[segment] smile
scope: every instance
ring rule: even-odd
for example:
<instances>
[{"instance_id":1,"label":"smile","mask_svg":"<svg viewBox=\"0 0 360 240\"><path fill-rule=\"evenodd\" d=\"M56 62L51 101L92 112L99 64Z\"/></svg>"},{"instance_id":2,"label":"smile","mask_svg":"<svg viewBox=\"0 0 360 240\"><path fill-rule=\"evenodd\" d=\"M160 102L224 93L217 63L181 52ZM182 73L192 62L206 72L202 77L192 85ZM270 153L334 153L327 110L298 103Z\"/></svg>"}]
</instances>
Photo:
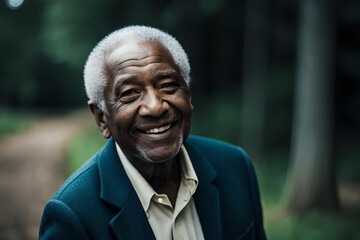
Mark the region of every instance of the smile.
<instances>
[{"instance_id":1,"label":"smile","mask_svg":"<svg viewBox=\"0 0 360 240\"><path fill-rule=\"evenodd\" d=\"M169 129L170 129L171 125L172 124L167 124L167 125L157 128L153 128L145 131L145 133L150 134L160 133L164 132Z\"/></svg>"}]
</instances>

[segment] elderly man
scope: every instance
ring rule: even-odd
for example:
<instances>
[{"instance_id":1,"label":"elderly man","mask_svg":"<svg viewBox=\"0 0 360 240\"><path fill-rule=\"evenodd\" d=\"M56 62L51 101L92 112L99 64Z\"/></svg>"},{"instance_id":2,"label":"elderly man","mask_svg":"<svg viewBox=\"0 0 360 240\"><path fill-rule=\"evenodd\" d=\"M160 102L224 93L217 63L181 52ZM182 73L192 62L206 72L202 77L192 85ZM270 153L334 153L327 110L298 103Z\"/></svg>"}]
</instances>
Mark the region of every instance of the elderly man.
<instances>
[{"instance_id":1,"label":"elderly man","mask_svg":"<svg viewBox=\"0 0 360 240\"><path fill-rule=\"evenodd\" d=\"M178 42L171 36L157 29L141 26L131 26L115 31L103 39L92 51L85 66L84 75L86 91L89 98L89 107L102 134L108 141L104 148L85 164L71 177L61 187L45 207L40 228L40 239L238 239L265 239L262 220L262 213L255 173L247 156L240 148L226 143L201 137L189 136L191 116L193 109L189 87L190 77L190 68L187 56Z\"/></svg>"}]
</instances>

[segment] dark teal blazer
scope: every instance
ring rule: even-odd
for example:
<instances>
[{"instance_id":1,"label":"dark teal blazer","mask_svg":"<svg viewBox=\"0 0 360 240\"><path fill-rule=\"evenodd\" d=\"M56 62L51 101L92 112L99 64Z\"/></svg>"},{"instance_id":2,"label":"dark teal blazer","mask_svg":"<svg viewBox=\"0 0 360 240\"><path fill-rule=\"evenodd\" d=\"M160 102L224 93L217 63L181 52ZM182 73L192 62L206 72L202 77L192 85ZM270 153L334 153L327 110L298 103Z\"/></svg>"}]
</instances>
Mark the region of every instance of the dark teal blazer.
<instances>
[{"instance_id":1,"label":"dark teal blazer","mask_svg":"<svg viewBox=\"0 0 360 240\"><path fill-rule=\"evenodd\" d=\"M42 216L39 239L97 239L101 240L114 239L155 239L145 213L134 189L131 184L119 159L112 137L104 147L69 178L46 205ZM263 227L262 211L255 172L246 154L241 148L222 142L201 137L190 136L186 141L185 145L199 180L199 184L194 197L195 203L205 238L217 240L222 239L265 239Z\"/></svg>"}]
</instances>

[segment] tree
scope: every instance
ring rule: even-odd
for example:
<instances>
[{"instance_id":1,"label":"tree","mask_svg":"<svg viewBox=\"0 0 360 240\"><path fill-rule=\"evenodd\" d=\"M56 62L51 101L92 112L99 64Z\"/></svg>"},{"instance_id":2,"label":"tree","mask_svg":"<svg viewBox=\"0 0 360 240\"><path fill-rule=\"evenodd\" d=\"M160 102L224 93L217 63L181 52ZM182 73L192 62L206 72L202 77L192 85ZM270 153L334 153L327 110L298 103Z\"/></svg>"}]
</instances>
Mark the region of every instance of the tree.
<instances>
[{"instance_id":1,"label":"tree","mask_svg":"<svg viewBox=\"0 0 360 240\"><path fill-rule=\"evenodd\" d=\"M334 2L330 0L302 0L300 11L300 25L298 41L298 63L295 99L295 109L292 132L292 138L290 162L284 194L288 210L300 214L311 208L338 208L333 153L333 99L335 44Z\"/></svg>"}]
</instances>

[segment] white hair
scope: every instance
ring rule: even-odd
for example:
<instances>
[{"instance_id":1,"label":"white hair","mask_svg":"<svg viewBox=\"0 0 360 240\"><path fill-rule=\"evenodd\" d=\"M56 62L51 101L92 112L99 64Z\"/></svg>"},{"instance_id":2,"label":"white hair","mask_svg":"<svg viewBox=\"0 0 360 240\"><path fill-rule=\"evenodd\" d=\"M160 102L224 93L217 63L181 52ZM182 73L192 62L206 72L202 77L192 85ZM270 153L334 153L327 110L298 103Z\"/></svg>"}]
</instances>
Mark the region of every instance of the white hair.
<instances>
[{"instance_id":1,"label":"white hair","mask_svg":"<svg viewBox=\"0 0 360 240\"><path fill-rule=\"evenodd\" d=\"M182 47L176 39L167 33L155 28L144 26L129 26L117 30L111 33L101 40L94 48L87 59L84 69L84 80L86 93L91 102L97 106L103 111L107 113L104 97L104 89L107 83L107 79L104 68L105 58L106 55L122 44L130 40L139 41L153 41L158 42L167 48L172 56L174 61L180 69L182 76L189 87L190 81L190 66L187 55Z\"/></svg>"}]
</instances>

